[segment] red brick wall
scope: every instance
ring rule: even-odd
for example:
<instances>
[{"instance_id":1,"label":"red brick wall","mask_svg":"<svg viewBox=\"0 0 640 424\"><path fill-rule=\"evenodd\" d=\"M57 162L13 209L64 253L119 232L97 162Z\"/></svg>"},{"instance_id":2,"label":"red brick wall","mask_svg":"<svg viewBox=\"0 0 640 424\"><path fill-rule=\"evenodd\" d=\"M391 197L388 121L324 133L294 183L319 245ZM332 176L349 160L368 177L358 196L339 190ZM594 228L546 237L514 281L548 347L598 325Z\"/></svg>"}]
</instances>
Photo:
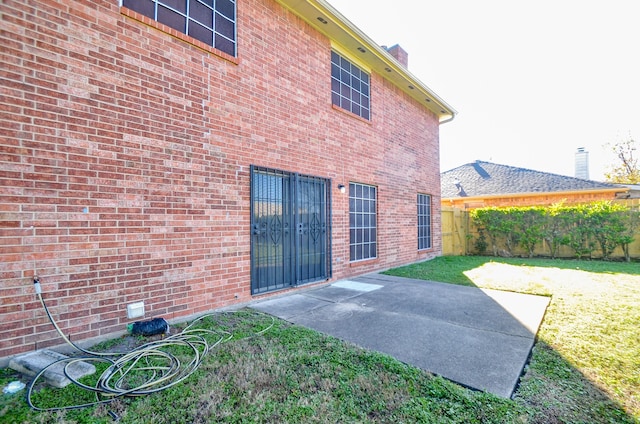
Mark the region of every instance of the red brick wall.
<instances>
[{"instance_id":1,"label":"red brick wall","mask_svg":"<svg viewBox=\"0 0 640 424\"><path fill-rule=\"evenodd\" d=\"M76 340L96 338L122 331L127 323L126 304L144 299L148 318L157 315L176 320L234 303L250 301L249 165L253 164L333 179L333 277L337 279L440 255L438 118L380 77L372 74L372 119L368 123L330 105L330 41L272 0L238 1L238 59L218 54L124 15L116 1L6 0L2 2L1 67L3 74L0 123L0 359L25 351L61 343L33 293L32 275L39 274L45 297L62 330ZM348 195L339 193L334 186L351 181L377 185L379 196L379 258L350 265L348 258ZM419 192L433 195L434 248L426 252L416 252L416 196Z\"/></svg>"}]
</instances>

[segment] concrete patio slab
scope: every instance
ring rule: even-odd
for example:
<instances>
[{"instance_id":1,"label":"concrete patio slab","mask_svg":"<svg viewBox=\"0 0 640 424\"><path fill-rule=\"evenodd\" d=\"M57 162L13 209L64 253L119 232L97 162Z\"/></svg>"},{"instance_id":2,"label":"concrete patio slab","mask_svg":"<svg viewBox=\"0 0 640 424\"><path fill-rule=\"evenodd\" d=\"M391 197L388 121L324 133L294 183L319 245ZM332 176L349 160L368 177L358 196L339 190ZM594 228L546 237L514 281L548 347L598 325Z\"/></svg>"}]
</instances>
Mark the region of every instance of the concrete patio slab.
<instances>
[{"instance_id":1,"label":"concrete patio slab","mask_svg":"<svg viewBox=\"0 0 640 424\"><path fill-rule=\"evenodd\" d=\"M65 366L67 366L67 372L71 378L77 379L95 373L96 369L94 365L81 361L67 365L65 361L73 358L48 349L43 349L36 351L27 353L11 359L9 367L30 377L34 377L44 369L49 367L42 376L49 385L59 388L63 388L72 382L65 376Z\"/></svg>"},{"instance_id":2,"label":"concrete patio slab","mask_svg":"<svg viewBox=\"0 0 640 424\"><path fill-rule=\"evenodd\" d=\"M547 297L529 295L374 274L371 274L317 288L253 303L250 307L292 322L356 344L362 347L388 354L402 361L474 389L486 391L508 399L515 389L534 343L536 334L549 302Z\"/></svg>"}]
</instances>

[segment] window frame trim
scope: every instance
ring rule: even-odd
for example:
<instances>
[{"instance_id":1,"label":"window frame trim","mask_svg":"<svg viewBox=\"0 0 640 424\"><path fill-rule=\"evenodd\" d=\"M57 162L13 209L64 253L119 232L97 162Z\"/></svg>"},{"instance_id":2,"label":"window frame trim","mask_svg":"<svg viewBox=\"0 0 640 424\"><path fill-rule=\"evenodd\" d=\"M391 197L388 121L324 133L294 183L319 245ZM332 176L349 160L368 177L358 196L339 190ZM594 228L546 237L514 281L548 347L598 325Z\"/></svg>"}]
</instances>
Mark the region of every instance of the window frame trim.
<instances>
[{"instance_id":1,"label":"window frame trim","mask_svg":"<svg viewBox=\"0 0 640 424\"><path fill-rule=\"evenodd\" d=\"M348 238L349 244L349 264L355 264L370 261L374 261L379 259L379 242L378 238L379 234L379 187L373 184L369 184L350 181L349 184L349 190L348 195L349 207L348 209L349 217L347 222L349 234ZM375 256L358 259L351 259L351 246L356 244L352 243L351 234L352 227L350 223L351 219L351 185L356 185L366 187L372 187L375 191L375 209L374 213L375 217L375 242L368 242L368 245L375 244ZM354 227L354 229L364 229L364 227Z\"/></svg>"},{"instance_id":2,"label":"window frame trim","mask_svg":"<svg viewBox=\"0 0 640 424\"><path fill-rule=\"evenodd\" d=\"M417 209L422 205L419 201L421 196L428 197L428 205L429 209L428 220L428 226L429 232L428 239L429 245L426 247L421 247L420 244L421 239L420 234L421 225L420 224L420 216L419 210L416 210L416 223L417 249L419 252L433 249L433 196L430 194L418 192L416 198L416 207Z\"/></svg>"},{"instance_id":3,"label":"window frame trim","mask_svg":"<svg viewBox=\"0 0 640 424\"><path fill-rule=\"evenodd\" d=\"M198 48L206 52L220 57L237 65L240 63L239 54L240 49L239 45L237 32L238 20L238 4L236 1L236 20L234 28L235 44L235 49L236 55L233 56L228 53L218 49L193 37L155 20L134 10L122 5L122 0L120 0L120 14L167 34L186 43Z\"/></svg>"},{"instance_id":4,"label":"window frame trim","mask_svg":"<svg viewBox=\"0 0 640 424\"><path fill-rule=\"evenodd\" d=\"M332 47L330 51L330 73L329 77L330 83L330 101L333 109L338 110L365 122L369 123L373 121L372 90L373 73L367 65L363 66L361 61L355 60L351 54L345 54L343 49L339 48L334 48L335 44L332 43ZM368 93L366 97L368 98L368 105L367 109L368 113L367 117L362 116L362 114L357 113L333 102L334 93L342 98L342 93L333 92L333 82L334 78L332 74L333 61L331 57L333 53L334 53L347 60L353 65L354 65L367 74L368 78ZM359 108L363 109L362 100L356 103ZM353 86L349 84L349 89L354 90ZM362 95L361 91L357 90L360 95ZM339 84L343 82L338 79ZM351 99L350 102L354 103Z\"/></svg>"}]
</instances>

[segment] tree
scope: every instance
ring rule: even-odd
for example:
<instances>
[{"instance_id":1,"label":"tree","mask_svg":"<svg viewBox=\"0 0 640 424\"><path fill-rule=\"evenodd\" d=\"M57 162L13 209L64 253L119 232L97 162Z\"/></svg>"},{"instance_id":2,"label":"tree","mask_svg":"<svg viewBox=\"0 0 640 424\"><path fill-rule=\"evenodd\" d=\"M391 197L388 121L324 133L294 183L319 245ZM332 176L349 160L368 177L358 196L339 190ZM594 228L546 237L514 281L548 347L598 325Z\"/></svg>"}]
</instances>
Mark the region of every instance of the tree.
<instances>
[{"instance_id":1,"label":"tree","mask_svg":"<svg viewBox=\"0 0 640 424\"><path fill-rule=\"evenodd\" d=\"M633 242L633 237L629 239L628 226L630 223L629 207L618 204L614 204L608 201L601 201L590 204L587 209L588 223L592 230L593 239L600 245L603 260L609 260L611 255L616 247L626 245ZM627 256L625 251L625 257Z\"/></svg>"},{"instance_id":2,"label":"tree","mask_svg":"<svg viewBox=\"0 0 640 424\"><path fill-rule=\"evenodd\" d=\"M564 205L564 201L563 201L546 208L545 216L543 218L543 237L549 249L551 257L555 259L559 252L560 248L564 243L567 234L573 225L572 221L568 219L569 215L566 211L570 209Z\"/></svg>"},{"instance_id":3,"label":"tree","mask_svg":"<svg viewBox=\"0 0 640 424\"><path fill-rule=\"evenodd\" d=\"M596 243L593 238L594 228L590 225L589 205L576 205L571 207L563 208L561 215L562 219L570 223L568 231L562 236L562 244L567 246L573 250L578 259L591 256L596 247Z\"/></svg>"},{"instance_id":4,"label":"tree","mask_svg":"<svg viewBox=\"0 0 640 424\"><path fill-rule=\"evenodd\" d=\"M534 207L522 208L516 231L517 231L521 234L519 239L520 245L526 249L530 258L534 257L535 247L544 240L545 233L546 211L544 207L532 206Z\"/></svg>"},{"instance_id":5,"label":"tree","mask_svg":"<svg viewBox=\"0 0 640 424\"><path fill-rule=\"evenodd\" d=\"M490 207L486 208L473 209L470 213L471 218L478 229L481 236L484 237L485 231L491 243L494 257L498 255L498 249L497 242L500 232L501 221L502 215L498 208L493 208Z\"/></svg>"},{"instance_id":6,"label":"tree","mask_svg":"<svg viewBox=\"0 0 640 424\"><path fill-rule=\"evenodd\" d=\"M635 237L637 229L640 228L640 206L635 208L629 208L622 218L624 223L625 229L621 235L620 240L620 244L623 250L626 262L630 262L630 258L629 245L635 241Z\"/></svg>"},{"instance_id":7,"label":"tree","mask_svg":"<svg viewBox=\"0 0 640 424\"><path fill-rule=\"evenodd\" d=\"M630 133L627 139L621 140L614 144L608 143L605 146L610 148L621 162L610 166L608 172L605 173L605 179L609 182L621 184L640 184L640 161L638 157L638 146Z\"/></svg>"}]
</instances>

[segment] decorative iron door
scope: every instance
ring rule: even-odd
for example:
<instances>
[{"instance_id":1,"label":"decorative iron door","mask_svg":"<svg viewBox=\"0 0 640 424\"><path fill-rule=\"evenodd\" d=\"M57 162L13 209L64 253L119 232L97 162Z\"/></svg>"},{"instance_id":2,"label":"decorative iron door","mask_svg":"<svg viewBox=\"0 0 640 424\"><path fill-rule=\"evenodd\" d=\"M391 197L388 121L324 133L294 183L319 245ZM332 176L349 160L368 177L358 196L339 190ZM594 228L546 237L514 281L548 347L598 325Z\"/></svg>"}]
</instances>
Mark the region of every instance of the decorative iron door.
<instances>
[{"instance_id":1,"label":"decorative iron door","mask_svg":"<svg viewBox=\"0 0 640 424\"><path fill-rule=\"evenodd\" d=\"M329 181L326 179L251 166L251 282L252 294L256 294L283 289L301 284L330 278L330 216Z\"/></svg>"}]
</instances>

